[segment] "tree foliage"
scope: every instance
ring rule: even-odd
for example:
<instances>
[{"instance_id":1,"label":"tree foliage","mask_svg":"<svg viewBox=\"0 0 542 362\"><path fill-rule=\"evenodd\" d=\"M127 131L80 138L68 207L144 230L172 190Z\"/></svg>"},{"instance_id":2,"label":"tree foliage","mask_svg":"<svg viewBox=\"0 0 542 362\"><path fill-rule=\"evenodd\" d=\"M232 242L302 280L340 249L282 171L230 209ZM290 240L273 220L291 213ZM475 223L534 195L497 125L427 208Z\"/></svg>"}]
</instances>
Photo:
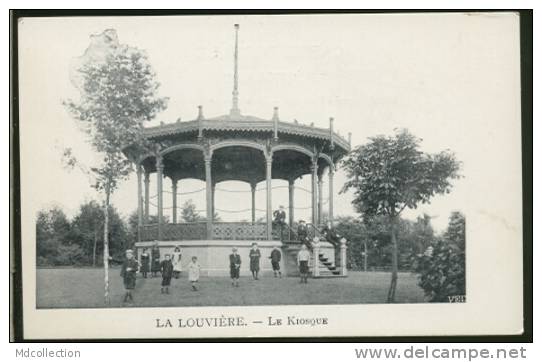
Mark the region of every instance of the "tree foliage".
<instances>
[{"instance_id":1,"label":"tree foliage","mask_svg":"<svg viewBox=\"0 0 542 362\"><path fill-rule=\"evenodd\" d=\"M380 136L370 138L370 142L353 150L343 162L343 166L347 173L348 179L343 188L343 192L350 189L354 190L355 199L351 202L362 215L384 215L397 216L406 208L416 208L419 203L426 203L436 194L449 193L452 185L451 181L459 177L459 171L460 165L453 153L447 150L436 154L423 153L419 148L421 139L417 138L406 130L402 130L392 137Z\"/></svg>"},{"instance_id":2,"label":"tree foliage","mask_svg":"<svg viewBox=\"0 0 542 362\"><path fill-rule=\"evenodd\" d=\"M452 180L459 177L460 164L456 159L453 153L447 150L434 154L424 153L419 149L421 140L405 130L401 130L393 136L378 136L371 138L369 142L354 149L343 162L343 166L346 171L348 179L341 191L354 190L354 198L352 202L358 212L362 214L364 218L382 215L388 217L392 248L392 275L388 297L388 302L394 302L397 282L398 260L397 231L399 216L405 208L415 209L420 203L427 203L434 195L439 194L449 193L452 186Z\"/></svg>"},{"instance_id":3,"label":"tree foliage","mask_svg":"<svg viewBox=\"0 0 542 362\"><path fill-rule=\"evenodd\" d=\"M362 219L351 217L337 217L335 225L337 232L348 240L347 256L348 260L348 267L353 270L364 270L366 266L368 270L390 270L392 263L392 245L388 218L384 216L375 216ZM412 257L423 252L436 238L429 216L424 214L413 221L399 218L397 222L398 241L398 270L413 271ZM368 260L365 265L365 256Z\"/></svg>"},{"instance_id":4,"label":"tree foliage","mask_svg":"<svg viewBox=\"0 0 542 362\"><path fill-rule=\"evenodd\" d=\"M104 214L100 205L94 200L81 205L77 214L70 221L59 207L39 210L36 222L37 262L38 266L97 265L103 264L96 256L103 252L103 240ZM125 223L114 207L109 208L110 221L109 237L111 241L110 246L110 253L117 257L122 254L129 241Z\"/></svg>"},{"instance_id":5,"label":"tree foliage","mask_svg":"<svg viewBox=\"0 0 542 362\"><path fill-rule=\"evenodd\" d=\"M144 123L151 120L166 107L167 98L158 97L157 92L159 85L147 57L144 52L134 47L119 43L115 30L107 30L99 36L95 37L78 66L72 79L80 94L79 100L66 100L64 104L73 117L77 120L88 135L90 143L95 151L101 156L101 163L88 169L88 174L93 177L93 187L103 194L104 230L103 246L104 264L105 303L109 305L109 292L108 261L111 257L109 251L109 208L111 195L115 190L121 180L127 178L132 169L132 161L127 158L123 152L129 146L141 149L149 148L143 136ZM73 154L72 150L68 148L63 155L66 165L70 167L78 166L82 169Z\"/></svg>"},{"instance_id":6,"label":"tree foliage","mask_svg":"<svg viewBox=\"0 0 542 362\"><path fill-rule=\"evenodd\" d=\"M102 264L96 261L96 255L100 255L103 251L104 221L104 215L102 207L98 202L92 200L82 204L77 215L76 214L71 223L71 242L79 245L83 250L86 256L85 263L91 265ZM108 211L109 215L109 227L108 234L110 242L110 249L109 251L112 256L117 257L122 254L125 249L130 246L127 236L127 227L118 212L114 207L110 206Z\"/></svg>"},{"instance_id":7,"label":"tree foliage","mask_svg":"<svg viewBox=\"0 0 542 362\"><path fill-rule=\"evenodd\" d=\"M56 258L59 252L59 246L67 242L70 231L70 223L64 212L59 207L55 206L49 209L40 210L37 215L36 224L36 255L38 265L52 265L56 264Z\"/></svg>"},{"instance_id":8,"label":"tree foliage","mask_svg":"<svg viewBox=\"0 0 542 362\"><path fill-rule=\"evenodd\" d=\"M166 108L167 98L157 97L159 85L155 78L155 74L144 52L134 47L114 42L110 44L101 61L91 58L82 62L76 70L78 74L76 85L80 92L80 100L67 100L64 104L75 119L79 121L82 128L89 136L90 142L95 151L103 155L101 164L90 169L96 180L93 186L98 190L107 190L113 193L120 180L127 177L131 170L132 165L123 153L123 149L130 145L147 146L141 132L146 121L152 120L158 113ZM74 161L70 150L66 150L67 163L73 165ZM112 36L109 30L108 37Z\"/></svg>"},{"instance_id":9,"label":"tree foliage","mask_svg":"<svg viewBox=\"0 0 542 362\"><path fill-rule=\"evenodd\" d=\"M191 199L188 199L183 205L181 209L181 219L185 222L194 222L203 221L204 219L198 212L194 203Z\"/></svg>"},{"instance_id":10,"label":"tree foliage","mask_svg":"<svg viewBox=\"0 0 542 362\"><path fill-rule=\"evenodd\" d=\"M465 218L460 212L454 212L450 217L448 226L446 231L442 237L437 239L431 246L431 252L427 252L415 258L415 269L419 274L419 285L424 291L428 300L435 302L450 302L450 298L457 296L465 296Z\"/></svg>"}]
</instances>

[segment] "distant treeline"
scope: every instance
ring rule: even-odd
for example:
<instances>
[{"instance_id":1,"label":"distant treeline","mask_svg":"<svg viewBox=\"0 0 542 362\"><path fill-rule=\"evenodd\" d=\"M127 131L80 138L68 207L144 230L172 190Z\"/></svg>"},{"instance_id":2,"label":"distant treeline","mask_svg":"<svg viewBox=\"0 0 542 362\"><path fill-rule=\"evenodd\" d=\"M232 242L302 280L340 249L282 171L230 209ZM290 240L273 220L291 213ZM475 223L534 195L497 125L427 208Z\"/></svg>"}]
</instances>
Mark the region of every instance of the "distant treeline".
<instances>
[{"instance_id":1,"label":"distant treeline","mask_svg":"<svg viewBox=\"0 0 542 362\"><path fill-rule=\"evenodd\" d=\"M90 201L81 205L76 215L70 220L61 208L57 206L41 210L37 214L36 228L37 254L37 266L96 266L103 265L104 213L102 205L95 201ZM137 239L137 228L138 218L137 211L132 212L127 220L123 219L114 207L109 207L109 253L113 262L122 260L125 249L132 248ZM202 219L195 209L195 205L191 200L187 200L183 205L181 212L181 219L188 222L196 221ZM157 223L157 216L149 215L149 223ZM163 221L168 223L168 218L164 216Z\"/></svg>"}]
</instances>

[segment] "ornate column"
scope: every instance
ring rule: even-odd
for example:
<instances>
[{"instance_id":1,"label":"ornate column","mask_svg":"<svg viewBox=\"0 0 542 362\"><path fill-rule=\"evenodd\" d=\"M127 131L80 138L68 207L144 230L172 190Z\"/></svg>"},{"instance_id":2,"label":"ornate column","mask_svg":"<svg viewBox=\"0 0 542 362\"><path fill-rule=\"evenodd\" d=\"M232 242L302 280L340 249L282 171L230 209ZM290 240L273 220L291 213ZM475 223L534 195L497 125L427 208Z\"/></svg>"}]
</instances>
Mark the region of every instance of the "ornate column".
<instances>
[{"instance_id":1,"label":"ornate column","mask_svg":"<svg viewBox=\"0 0 542 362\"><path fill-rule=\"evenodd\" d=\"M272 176L272 154L268 154L270 155L266 155L266 206L267 231L267 239L272 241L272 182L271 184Z\"/></svg>"},{"instance_id":2,"label":"ornate column","mask_svg":"<svg viewBox=\"0 0 542 362\"><path fill-rule=\"evenodd\" d=\"M138 221L138 226L137 239L139 243L141 240L141 229L143 222L143 210L142 187L142 166L138 164L137 167L137 199Z\"/></svg>"},{"instance_id":3,"label":"ornate column","mask_svg":"<svg viewBox=\"0 0 542 362\"><path fill-rule=\"evenodd\" d=\"M312 203L311 201L312 209L312 221L313 226L317 226L317 221L318 223L317 216L317 169L318 169L317 165L317 161L315 158L312 162L311 167L311 187Z\"/></svg>"},{"instance_id":4,"label":"ornate column","mask_svg":"<svg viewBox=\"0 0 542 362\"><path fill-rule=\"evenodd\" d=\"M342 277L347 275L347 269L346 250L346 240L344 237L340 239L340 269Z\"/></svg>"},{"instance_id":5,"label":"ornate column","mask_svg":"<svg viewBox=\"0 0 542 362\"><path fill-rule=\"evenodd\" d=\"M322 214L323 208L323 174L319 174L321 175L318 175L318 207L317 211L318 215L318 226L322 224L323 222Z\"/></svg>"},{"instance_id":6,"label":"ornate column","mask_svg":"<svg viewBox=\"0 0 542 362\"><path fill-rule=\"evenodd\" d=\"M319 263L320 245L319 241L313 241L312 246L313 244L312 257L312 273L313 277L318 277L320 276Z\"/></svg>"},{"instance_id":7,"label":"ornate column","mask_svg":"<svg viewBox=\"0 0 542 362\"><path fill-rule=\"evenodd\" d=\"M212 192L211 166L212 157L212 153L204 156L205 167L206 183L206 210L207 218L206 216L207 232L207 238L212 240L212 221L213 217L212 212L213 207Z\"/></svg>"},{"instance_id":8,"label":"ornate column","mask_svg":"<svg viewBox=\"0 0 542 362\"><path fill-rule=\"evenodd\" d=\"M294 219L294 200L295 180L290 178L288 186L289 196L289 222L290 228L293 227Z\"/></svg>"},{"instance_id":9,"label":"ornate column","mask_svg":"<svg viewBox=\"0 0 542 362\"><path fill-rule=\"evenodd\" d=\"M329 195L328 208L329 206L328 214L328 218L331 225L332 227L333 225L334 215L333 211L334 205L333 207L334 194L333 187L334 169L334 165L330 165L329 168L328 174L329 178Z\"/></svg>"},{"instance_id":10,"label":"ornate column","mask_svg":"<svg viewBox=\"0 0 542 362\"><path fill-rule=\"evenodd\" d=\"M177 223L177 189L178 191L177 184L178 180L173 178L171 179L172 183L172 221L173 223Z\"/></svg>"},{"instance_id":11,"label":"ornate column","mask_svg":"<svg viewBox=\"0 0 542 362\"><path fill-rule=\"evenodd\" d=\"M252 200L251 198L252 204L251 202L252 208L251 207L252 214L252 223L255 223L256 219L256 199L255 195L256 191L256 185L255 183L251 183L251 192Z\"/></svg>"},{"instance_id":12,"label":"ornate column","mask_svg":"<svg viewBox=\"0 0 542 362\"><path fill-rule=\"evenodd\" d=\"M144 185L145 191L144 190L145 196L144 215L144 220L147 224L149 220L149 193L150 175L149 173L145 171L144 181Z\"/></svg>"},{"instance_id":13,"label":"ornate column","mask_svg":"<svg viewBox=\"0 0 542 362\"><path fill-rule=\"evenodd\" d=\"M212 196L211 194L212 202L212 211L211 216L212 214L212 218L214 221L215 209L215 198L216 184L213 183L212 186Z\"/></svg>"},{"instance_id":14,"label":"ornate column","mask_svg":"<svg viewBox=\"0 0 542 362\"><path fill-rule=\"evenodd\" d=\"M162 189L163 169L163 165L161 156L156 157L157 183L157 201L158 233L158 240L162 240L163 234L162 236L163 216L163 198Z\"/></svg>"}]
</instances>

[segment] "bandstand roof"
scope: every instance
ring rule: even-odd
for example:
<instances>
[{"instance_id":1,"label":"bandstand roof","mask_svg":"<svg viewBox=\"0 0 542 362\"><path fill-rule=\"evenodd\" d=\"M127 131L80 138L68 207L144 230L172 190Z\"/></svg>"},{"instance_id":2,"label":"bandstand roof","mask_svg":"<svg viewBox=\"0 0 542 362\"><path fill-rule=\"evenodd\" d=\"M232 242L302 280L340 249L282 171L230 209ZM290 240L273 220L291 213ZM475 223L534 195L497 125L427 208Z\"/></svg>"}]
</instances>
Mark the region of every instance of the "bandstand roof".
<instances>
[{"instance_id":1,"label":"bandstand roof","mask_svg":"<svg viewBox=\"0 0 542 362\"><path fill-rule=\"evenodd\" d=\"M144 133L147 139L152 139L157 140L178 135L188 135L195 132L204 131L229 132L268 133L274 133L274 121L252 116L239 115L239 116L224 115L219 117L183 122L178 122L145 128ZM278 135L289 135L331 142L333 140L334 146L338 146L345 153L349 152L350 148L349 142L343 137L327 128L322 128L291 122L287 122L277 121L277 127Z\"/></svg>"},{"instance_id":2,"label":"bandstand roof","mask_svg":"<svg viewBox=\"0 0 542 362\"><path fill-rule=\"evenodd\" d=\"M280 121L276 106L272 118L267 119L249 115L242 115L238 107L237 64L237 34L238 26L236 26L235 57L233 103L230 113L216 117L204 118L201 105L197 119L188 121L165 123L144 129L144 137L154 145L155 151L151 153L138 151L132 147L126 148L125 153L143 166L146 172L156 172L156 158L161 156L164 167L164 175L176 179L194 178L205 180L204 156L212 157L212 173L213 183L229 180L245 181L254 184L266 179L266 157L272 155L272 178L290 180L311 172L311 165L316 161L320 175L326 167L333 167L338 160L350 151L350 141L333 131L333 121L331 117L329 129L293 122Z\"/></svg>"}]
</instances>

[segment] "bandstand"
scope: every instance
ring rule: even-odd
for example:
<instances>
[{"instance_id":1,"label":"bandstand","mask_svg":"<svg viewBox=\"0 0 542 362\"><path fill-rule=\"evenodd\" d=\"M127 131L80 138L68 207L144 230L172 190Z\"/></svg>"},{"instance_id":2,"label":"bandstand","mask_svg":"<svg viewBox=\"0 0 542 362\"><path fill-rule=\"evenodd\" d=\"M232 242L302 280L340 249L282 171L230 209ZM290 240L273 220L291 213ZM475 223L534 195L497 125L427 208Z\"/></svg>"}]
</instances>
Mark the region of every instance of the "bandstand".
<instances>
[{"instance_id":1,"label":"bandstand","mask_svg":"<svg viewBox=\"0 0 542 362\"><path fill-rule=\"evenodd\" d=\"M320 128L295 122L285 122L280 119L279 110L275 107L269 119L242 114L238 104L238 25L235 25L235 36L233 100L230 112L222 116L206 118L200 105L196 119L189 121L166 123L144 129L144 137L151 146L152 152L142 152L133 147L126 148L125 153L136 163L138 190L138 240L135 245L138 252L157 243L163 256L177 246L182 248L184 264L194 255L198 257L204 275L225 275L229 273L228 257L233 246L237 247L243 260L242 272L249 269L248 252L253 242L257 242L262 253L261 266L264 272L270 270L269 255L274 245L282 249L282 268L289 275L296 275L295 256L300 246L295 227L295 216L294 193L296 180L305 175L311 175L311 218L308 224L309 238L314 241L312 268L312 276L346 276L346 247L343 239L340 250L326 242L320 233L323 212L327 211L329 220L333 220L333 180L337 161L350 151L350 141L337 134L333 128L333 118L329 118L329 128ZM240 181L248 183L251 189L251 220L244 222L220 222L213 219L215 207L214 196L216 185L225 181ZM184 179L198 179L205 182L205 219L199 222L180 222L177 213L178 182ZM287 224L280 228L273 224L273 210L279 205L273 205L272 179L286 180L288 184ZM256 219L256 185L265 183L266 196L265 223ZM163 190L164 179L169 179L171 183L172 210L169 223L164 221ZM156 172L156 199L157 212L156 223L150 223L149 207L151 195L149 176ZM329 198L326 211L322 200L323 177L327 170ZM334 254L341 252L341 266L334 265Z\"/></svg>"}]
</instances>

